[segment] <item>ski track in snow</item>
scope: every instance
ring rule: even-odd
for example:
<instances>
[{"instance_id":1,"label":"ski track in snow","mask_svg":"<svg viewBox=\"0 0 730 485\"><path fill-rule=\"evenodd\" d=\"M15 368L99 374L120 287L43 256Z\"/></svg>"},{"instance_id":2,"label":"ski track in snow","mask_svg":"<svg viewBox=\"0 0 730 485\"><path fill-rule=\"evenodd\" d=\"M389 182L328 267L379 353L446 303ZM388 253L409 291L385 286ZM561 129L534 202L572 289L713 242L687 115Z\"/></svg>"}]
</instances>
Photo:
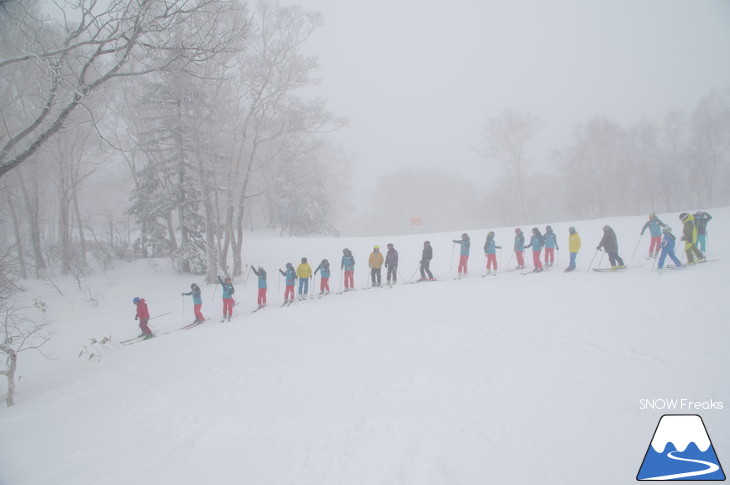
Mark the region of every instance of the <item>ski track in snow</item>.
<instances>
[{"instance_id":1,"label":"ski track in snow","mask_svg":"<svg viewBox=\"0 0 730 485\"><path fill-rule=\"evenodd\" d=\"M524 279L515 271L484 279L478 251L472 252L469 276L456 281L449 276L451 240L462 232L385 238L309 239L249 237L248 252L270 275L267 311L248 314L256 305L256 285L237 283L237 319L220 324L220 298L211 301L213 286L204 284L203 313L212 320L190 332L178 329L193 318L189 300L183 309L178 292L199 278L174 274L167 263L136 262L86 280L83 284L103 289L104 298L95 309L71 290L77 282L68 280L64 299L41 283L26 293L25 298L43 297L53 314L56 334L46 348L52 362L33 354L21 355L15 408L0 410L0 429L14 444L0 449L0 484L22 485L102 485L180 483L387 484L568 483L616 484L632 481L659 412L639 412L638 401L644 397L722 398L726 393L724 369L730 368L727 290L730 280L723 260L677 272L652 273L650 261L631 261L632 270L611 276L586 270L604 220L553 224L561 238L573 224L584 239L576 272L564 274L562 265ZM327 256L334 263L343 246L354 250L359 278L373 243L384 243L394 241L407 272L412 270L424 239L431 240L436 253L432 268L439 281L370 291L358 291L280 309L275 269L306 254L312 262ZM78 358L79 349L91 337L111 336L114 343L139 333L130 299L135 296L146 297L152 316L172 312L150 322L160 337L130 346L111 345L92 361ZM610 219L627 263L645 216ZM730 209L711 211L714 255L720 259L728 253ZM725 414L709 414L714 429L730 429ZM513 236L513 228L496 229L498 242L506 246ZM484 231L469 231L473 242L483 238ZM329 286L337 288L339 275L335 272Z\"/></svg>"}]
</instances>

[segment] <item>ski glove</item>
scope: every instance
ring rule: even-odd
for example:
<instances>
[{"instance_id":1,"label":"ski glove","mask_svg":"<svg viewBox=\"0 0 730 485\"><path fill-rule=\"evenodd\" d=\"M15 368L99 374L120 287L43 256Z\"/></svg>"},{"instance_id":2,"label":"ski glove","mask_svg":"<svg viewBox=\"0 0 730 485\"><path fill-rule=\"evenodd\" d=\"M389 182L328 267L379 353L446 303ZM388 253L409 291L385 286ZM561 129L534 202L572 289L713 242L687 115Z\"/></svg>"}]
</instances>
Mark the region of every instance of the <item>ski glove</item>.
<instances>
[{"instance_id":1,"label":"ski glove","mask_svg":"<svg viewBox=\"0 0 730 485\"><path fill-rule=\"evenodd\" d=\"M135 320L138 320L139 318L139 316L137 315L135 315Z\"/></svg>"}]
</instances>

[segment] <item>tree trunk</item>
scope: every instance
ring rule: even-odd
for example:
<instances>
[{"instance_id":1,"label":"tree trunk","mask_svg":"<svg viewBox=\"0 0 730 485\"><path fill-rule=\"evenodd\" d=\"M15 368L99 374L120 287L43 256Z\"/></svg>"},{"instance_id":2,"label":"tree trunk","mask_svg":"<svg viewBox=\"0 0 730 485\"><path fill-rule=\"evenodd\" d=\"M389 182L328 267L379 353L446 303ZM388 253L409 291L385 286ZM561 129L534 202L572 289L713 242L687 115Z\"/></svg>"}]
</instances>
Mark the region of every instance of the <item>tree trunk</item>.
<instances>
[{"instance_id":1,"label":"tree trunk","mask_svg":"<svg viewBox=\"0 0 730 485\"><path fill-rule=\"evenodd\" d=\"M19 269L19 274L22 279L27 279L27 274L21 234L19 221L13 204L11 196L7 196L7 203L9 208L13 226Z\"/></svg>"},{"instance_id":2,"label":"tree trunk","mask_svg":"<svg viewBox=\"0 0 730 485\"><path fill-rule=\"evenodd\" d=\"M73 199L74 209L77 225L79 239L80 255L80 259L81 263L85 268L87 265L87 250L82 221L78 201L77 192L77 188L74 188L73 195Z\"/></svg>"},{"instance_id":3,"label":"tree trunk","mask_svg":"<svg viewBox=\"0 0 730 485\"><path fill-rule=\"evenodd\" d=\"M17 352L8 346L3 344L4 345L0 345L0 351L8 355L7 364L7 370L0 371L0 375L5 375L7 378L7 383L8 389L7 391L6 402L8 408L14 405L15 379L14 379L17 366Z\"/></svg>"},{"instance_id":4,"label":"tree trunk","mask_svg":"<svg viewBox=\"0 0 730 485\"><path fill-rule=\"evenodd\" d=\"M35 189L32 193L29 191L19 170L18 177L23 195L28 215L28 222L30 226L31 245L33 250L36 278L40 278L42 272L47 268L42 252L40 224L40 208L37 183L37 180L34 180L33 185Z\"/></svg>"}]
</instances>

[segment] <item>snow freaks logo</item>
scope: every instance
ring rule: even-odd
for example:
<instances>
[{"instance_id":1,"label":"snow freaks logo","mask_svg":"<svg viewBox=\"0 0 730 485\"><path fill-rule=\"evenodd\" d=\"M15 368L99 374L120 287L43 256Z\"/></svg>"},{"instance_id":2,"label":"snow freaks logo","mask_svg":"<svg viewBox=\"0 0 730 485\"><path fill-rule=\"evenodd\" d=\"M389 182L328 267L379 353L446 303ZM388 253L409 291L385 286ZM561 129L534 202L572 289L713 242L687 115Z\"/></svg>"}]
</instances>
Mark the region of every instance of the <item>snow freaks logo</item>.
<instances>
[{"instance_id":1,"label":"snow freaks logo","mask_svg":"<svg viewBox=\"0 0 730 485\"><path fill-rule=\"evenodd\" d=\"M636 478L640 481L667 481L671 480L714 481L722 481L726 478L701 417L697 415L665 415L661 417Z\"/></svg>"}]
</instances>

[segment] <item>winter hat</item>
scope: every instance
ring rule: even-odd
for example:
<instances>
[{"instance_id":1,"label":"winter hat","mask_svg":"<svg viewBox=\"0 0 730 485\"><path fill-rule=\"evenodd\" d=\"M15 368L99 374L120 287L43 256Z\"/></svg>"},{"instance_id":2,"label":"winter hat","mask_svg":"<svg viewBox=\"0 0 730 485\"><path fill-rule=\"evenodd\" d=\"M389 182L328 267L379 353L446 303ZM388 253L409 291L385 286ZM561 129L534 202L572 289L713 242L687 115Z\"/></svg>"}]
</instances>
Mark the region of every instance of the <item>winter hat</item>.
<instances>
[{"instance_id":1,"label":"winter hat","mask_svg":"<svg viewBox=\"0 0 730 485\"><path fill-rule=\"evenodd\" d=\"M430 241L425 241L424 244L424 246L428 246L430 245Z\"/></svg>"},{"instance_id":2,"label":"winter hat","mask_svg":"<svg viewBox=\"0 0 730 485\"><path fill-rule=\"evenodd\" d=\"M323 259L322 262L322 264L329 264L327 259Z\"/></svg>"},{"instance_id":3,"label":"winter hat","mask_svg":"<svg viewBox=\"0 0 730 485\"><path fill-rule=\"evenodd\" d=\"M135 297L133 300L134 305L135 304L138 304L140 302L140 298L139 297Z\"/></svg>"},{"instance_id":4,"label":"winter hat","mask_svg":"<svg viewBox=\"0 0 730 485\"><path fill-rule=\"evenodd\" d=\"M490 231L487 236L490 237L492 237L493 238L495 234L493 231Z\"/></svg>"},{"instance_id":5,"label":"winter hat","mask_svg":"<svg viewBox=\"0 0 730 485\"><path fill-rule=\"evenodd\" d=\"M307 258L305 257L304 256L301 260L302 263L307 263Z\"/></svg>"},{"instance_id":6,"label":"winter hat","mask_svg":"<svg viewBox=\"0 0 730 485\"><path fill-rule=\"evenodd\" d=\"M552 227L549 225L547 226L546 227L546 232L550 232L552 231Z\"/></svg>"},{"instance_id":7,"label":"winter hat","mask_svg":"<svg viewBox=\"0 0 730 485\"><path fill-rule=\"evenodd\" d=\"M683 221L686 219L687 219L688 215L686 212L684 212L679 215L679 219Z\"/></svg>"},{"instance_id":8,"label":"winter hat","mask_svg":"<svg viewBox=\"0 0 730 485\"><path fill-rule=\"evenodd\" d=\"M379 245L375 245L374 248L374 250L379 250L380 248L380 246Z\"/></svg>"},{"instance_id":9,"label":"winter hat","mask_svg":"<svg viewBox=\"0 0 730 485\"><path fill-rule=\"evenodd\" d=\"M286 263L286 267L288 268L293 267L292 263Z\"/></svg>"},{"instance_id":10,"label":"winter hat","mask_svg":"<svg viewBox=\"0 0 730 485\"><path fill-rule=\"evenodd\" d=\"M193 289L197 287L198 286L194 283L190 285L190 288Z\"/></svg>"},{"instance_id":11,"label":"winter hat","mask_svg":"<svg viewBox=\"0 0 730 485\"><path fill-rule=\"evenodd\" d=\"M663 233L671 233L671 227L668 225L664 225L662 228Z\"/></svg>"},{"instance_id":12,"label":"winter hat","mask_svg":"<svg viewBox=\"0 0 730 485\"><path fill-rule=\"evenodd\" d=\"M349 249L345 248L343 250L343 254L347 254L349 251Z\"/></svg>"},{"instance_id":13,"label":"winter hat","mask_svg":"<svg viewBox=\"0 0 730 485\"><path fill-rule=\"evenodd\" d=\"M462 239L469 239L469 237L467 233L463 233L462 235Z\"/></svg>"},{"instance_id":14,"label":"winter hat","mask_svg":"<svg viewBox=\"0 0 730 485\"><path fill-rule=\"evenodd\" d=\"M576 231L574 227L572 226L570 226L569 229L569 233L575 233Z\"/></svg>"},{"instance_id":15,"label":"winter hat","mask_svg":"<svg viewBox=\"0 0 730 485\"><path fill-rule=\"evenodd\" d=\"M522 232L520 228L516 228L515 231L516 234L518 234Z\"/></svg>"},{"instance_id":16,"label":"winter hat","mask_svg":"<svg viewBox=\"0 0 730 485\"><path fill-rule=\"evenodd\" d=\"M387 246L388 249L390 249L394 247L392 243L388 243Z\"/></svg>"},{"instance_id":17,"label":"winter hat","mask_svg":"<svg viewBox=\"0 0 730 485\"><path fill-rule=\"evenodd\" d=\"M535 226L532 230L532 232L536 234L539 233L539 229L536 227Z\"/></svg>"},{"instance_id":18,"label":"winter hat","mask_svg":"<svg viewBox=\"0 0 730 485\"><path fill-rule=\"evenodd\" d=\"M611 230L611 227L608 225L604 225L603 228L604 232L605 231Z\"/></svg>"},{"instance_id":19,"label":"winter hat","mask_svg":"<svg viewBox=\"0 0 730 485\"><path fill-rule=\"evenodd\" d=\"M649 214L649 218L655 218L656 216L656 214L652 212L652 213Z\"/></svg>"}]
</instances>

